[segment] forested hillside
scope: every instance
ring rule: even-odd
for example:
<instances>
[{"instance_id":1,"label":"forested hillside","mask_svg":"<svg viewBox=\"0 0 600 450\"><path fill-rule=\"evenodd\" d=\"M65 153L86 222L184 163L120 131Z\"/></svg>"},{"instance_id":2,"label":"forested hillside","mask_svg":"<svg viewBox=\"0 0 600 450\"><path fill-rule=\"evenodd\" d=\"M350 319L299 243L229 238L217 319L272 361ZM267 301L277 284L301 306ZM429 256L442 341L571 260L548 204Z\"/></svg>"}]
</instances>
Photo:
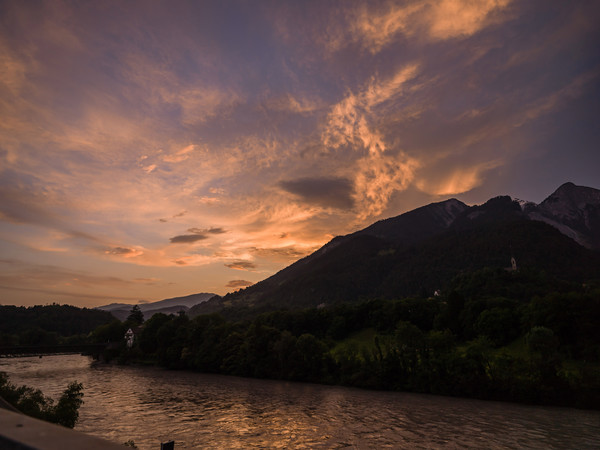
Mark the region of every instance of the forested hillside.
<instances>
[{"instance_id":1,"label":"forested hillside","mask_svg":"<svg viewBox=\"0 0 600 450\"><path fill-rule=\"evenodd\" d=\"M87 334L101 325L113 321L114 317L108 312L65 305L52 304L51 305L27 307L7 306L0 305L0 345L33 345L42 344L49 345L66 342L74 343L83 340Z\"/></svg>"}]
</instances>

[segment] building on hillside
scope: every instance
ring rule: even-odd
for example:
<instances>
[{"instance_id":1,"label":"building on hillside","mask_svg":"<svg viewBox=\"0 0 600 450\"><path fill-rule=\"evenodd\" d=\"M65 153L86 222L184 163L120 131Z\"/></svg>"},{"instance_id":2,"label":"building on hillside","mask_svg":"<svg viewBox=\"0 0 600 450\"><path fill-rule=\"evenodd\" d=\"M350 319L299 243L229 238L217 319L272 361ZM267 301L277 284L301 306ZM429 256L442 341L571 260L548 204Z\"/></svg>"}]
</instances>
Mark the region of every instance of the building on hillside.
<instances>
[{"instance_id":1,"label":"building on hillside","mask_svg":"<svg viewBox=\"0 0 600 450\"><path fill-rule=\"evenodd\" d=\"M517 270L517 263L515 258L513 257L515 256L511 256L511 266L504 269L509 272L516 272Z\"/></svg>"},{"instance_id":2,"label":"building on hillside","mask_svg":"<svg viewBox=\"0 0 600 450\"><path fill-rule=\"evenodd\" d=\"M129 328L125 334L124 339L125 337L127 348L131 348L133 345L135 337L134 331L130 328Z\"/></svg>"}]
</instances>

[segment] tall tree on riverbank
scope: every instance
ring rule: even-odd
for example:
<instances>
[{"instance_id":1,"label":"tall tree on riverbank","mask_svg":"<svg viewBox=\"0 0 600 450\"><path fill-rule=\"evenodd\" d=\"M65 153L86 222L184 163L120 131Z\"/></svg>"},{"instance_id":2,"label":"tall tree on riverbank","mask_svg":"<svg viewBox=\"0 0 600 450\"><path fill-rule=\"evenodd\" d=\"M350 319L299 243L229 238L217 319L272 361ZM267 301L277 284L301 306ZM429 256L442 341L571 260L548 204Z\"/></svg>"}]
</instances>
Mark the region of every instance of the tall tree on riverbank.
<instances>
[{"instance_id":1,"label":"tall tree on riverbank","mask_svg":"<svg viewBox=\"0 0 600 450\"><path fill-rule=\"evenodd\" d=\"M134 305L132 308L130 313L126 321L136 325L141 325L144 321L144 317L143 313L138 305Z\"/></svg>"}]
</instances>

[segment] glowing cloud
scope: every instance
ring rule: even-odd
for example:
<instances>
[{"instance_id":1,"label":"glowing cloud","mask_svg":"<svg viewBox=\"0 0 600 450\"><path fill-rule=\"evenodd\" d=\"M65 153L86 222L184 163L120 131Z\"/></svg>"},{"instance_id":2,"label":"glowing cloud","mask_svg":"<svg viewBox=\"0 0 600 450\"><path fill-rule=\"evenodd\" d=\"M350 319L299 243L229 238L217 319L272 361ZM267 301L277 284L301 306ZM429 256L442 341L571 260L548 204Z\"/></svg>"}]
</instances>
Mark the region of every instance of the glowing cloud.
<instances>
[{"instance_id":1,"label":"glowing cloud","mask_svg":"<svg viewBox=\"0 0 600 450\"><path fill-rule=\"evenodd\" d=\"M417 35L424 28L427 39L442 40L473 35L494 21L494 13L503 10L509 4L511 0L452 0L424 1L418 0L409 2L401 6L389 4L382 8L371 8L365 5L350 14L351 32L354 40L359 42L372 53L378 53L382 48L391 43L401 34L410 37Z\"/></svg>"},{"instance_id":2,"label":"glowing cloud","mask_svg":"<svg viewBox=\"0 0 600 450\"><path fill-rule=\"evenodd\" d=\"M443 173L436 177L431 177L426 180L419 180L415 183L419 189L429 194L439 196L446 196L459 194L467 192L481 185L483 181L485 172L501 165L501 161L493 161L470 167L462 167L446 173Z\"/></svg>"},{"instance_id":3,"label":"glowing cloud","mask_svg":"<svg viewBox=\"0 0 600 450\"><path fill-rule=\"evenodd\" d=\"M393 77L379 82L373 80L357 94L351 94L333 107L328 117L328 122L323 137L323 144L334 149L346 146L366 156L356 159L355 189L354 198L359 211L358 215L361 219L381 213L385 208L391 195L396 191L407 189L414 176L414 171L419 165L418 161L398 149L389 152L382 133L369 125L369 117L375 116L373 110L382 104L402 95L406 83L416 77L418 72L417 66L412 64L396 72Z\"/></svg>"}]
</instances>

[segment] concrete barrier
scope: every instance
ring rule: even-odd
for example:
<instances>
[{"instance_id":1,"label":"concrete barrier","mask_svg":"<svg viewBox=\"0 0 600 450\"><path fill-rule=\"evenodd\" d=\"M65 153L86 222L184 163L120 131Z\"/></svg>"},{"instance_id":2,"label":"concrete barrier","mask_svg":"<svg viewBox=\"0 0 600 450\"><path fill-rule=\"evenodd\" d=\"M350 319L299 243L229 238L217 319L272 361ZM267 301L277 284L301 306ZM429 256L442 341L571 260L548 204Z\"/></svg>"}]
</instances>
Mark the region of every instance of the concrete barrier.
<instances>
[{"instance_id":1,"label":"concrete barrier","mask_svg":"<svg viewBox=\"0 0 600 450\"><path fill-rule=\"evenodd\" d=\"M96 437L92 436L57 425L45 422L25 415L0 408L0 449L5 450L59 450L74 449L97 450L122 450L127 447Z\"/></svg>"}]
</instances>

